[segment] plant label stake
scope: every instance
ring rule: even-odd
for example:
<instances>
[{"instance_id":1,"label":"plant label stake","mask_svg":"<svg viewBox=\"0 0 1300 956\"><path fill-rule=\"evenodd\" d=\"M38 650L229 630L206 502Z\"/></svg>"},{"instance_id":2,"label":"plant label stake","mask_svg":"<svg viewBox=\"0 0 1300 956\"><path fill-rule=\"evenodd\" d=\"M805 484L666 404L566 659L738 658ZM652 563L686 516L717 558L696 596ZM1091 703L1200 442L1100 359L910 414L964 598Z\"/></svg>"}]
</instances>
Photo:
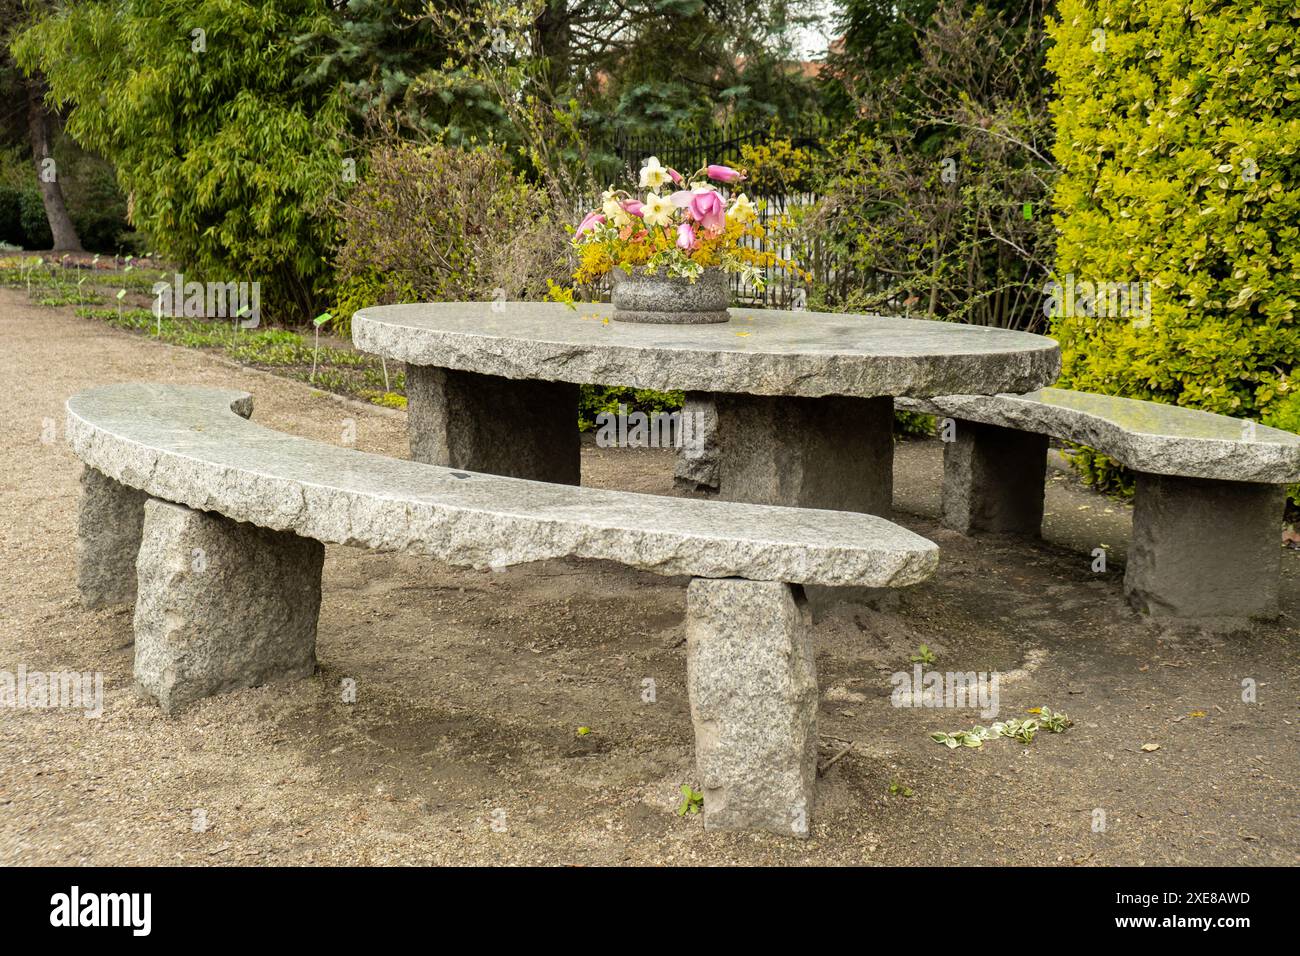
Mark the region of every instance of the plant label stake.
<instances>
[{"instance_id":1,"label":"plant label stake","mask_svg":"<svg viewBox=\"0 0 1300 956\"><path fill-rule=\"evenodd\" d=\"M309 379L313 382L317 366L317 357L319 346L319 335L321 326L328 322L332 317L332 313L326 312L318 316L313 320L314 332L313 364Z\"/></svg>"}]
</instances>

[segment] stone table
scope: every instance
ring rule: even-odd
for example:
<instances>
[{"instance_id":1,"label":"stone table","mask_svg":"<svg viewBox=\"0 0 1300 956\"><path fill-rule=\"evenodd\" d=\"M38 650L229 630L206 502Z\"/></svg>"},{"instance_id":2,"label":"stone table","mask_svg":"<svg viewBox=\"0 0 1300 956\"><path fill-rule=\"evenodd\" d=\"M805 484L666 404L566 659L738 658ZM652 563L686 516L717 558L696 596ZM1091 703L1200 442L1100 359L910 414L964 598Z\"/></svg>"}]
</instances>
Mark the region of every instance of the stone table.
<instances>
[{"instance_id":1,"label":"stone table","mask_svg":"<svg viewBox=\"0 0 1300 956\"><path fill-rule=\"evenodd\" d=\"M613 322L610 305L584 304L575 310L558 303L483 302L394 305L362 309L353 316L353 341L359 349L405 362L412 458L432 464L552 482L579 483L579 435L575 427L579 384L599 384L687 392L688 407L707 408L716 430L720 495L726 499L883 514L892 499L893 398L1031 391L1054 382L1060 368L1058 343L1029 333L906 318L793 311L732 309L729 323L687 326Z\"/></svg>"}]
</instances>

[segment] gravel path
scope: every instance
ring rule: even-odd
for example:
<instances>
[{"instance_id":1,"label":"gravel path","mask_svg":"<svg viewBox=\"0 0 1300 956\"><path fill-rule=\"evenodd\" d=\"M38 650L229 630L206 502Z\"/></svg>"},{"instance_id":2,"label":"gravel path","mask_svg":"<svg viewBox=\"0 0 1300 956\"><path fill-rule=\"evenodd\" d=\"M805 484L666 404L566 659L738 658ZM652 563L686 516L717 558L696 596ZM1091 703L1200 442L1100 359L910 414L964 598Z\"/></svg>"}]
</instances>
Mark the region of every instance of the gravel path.
<instances>
[{"instance_id":1,"label":"gravel path","mask_svg":"<svg viewBox=\"0 0 1300 956\"><path fill-rule=\"evenodd\" d=\"M131 609L81 610L73 586L78 465L62 443L63 400L85 386L132 379L243 387L256 395L256 420L296 434L337 442L350 430L361 450L404 455L404 415L341 400L195 351L160 345L0 290L0 349L10 401L0 421L3 493L0 504L0 671L102 671L106 704L99 720L68 710L0 710L0 864L830 863L1295 864L1300 850L1296 705L1300 679L1300 552L1286 554L1283 620L1238 631L1205 631L1143 621L1124 606L1119 588L1128 510L1056 474L1048 490L1047 544L962 539L936 527L940 446L924 441L900 446L897 469L899 520L944 548L943 568L934 581L870 604L842 603L826 610L816 628L825 770L813 840L705 833L698 817L677 817L680 784L695 783L682 642L683 582L592 563L558 562L494 573L458 572L425 560L328 548L316 678L227 694L168 720L133 696ZM1077 724L1064 734L949 752L927 734L989 722L973 711L892 708L890 680L923 642L938 656L933 670L999 671L1002 720L1043 704L1069 712ZM670 493L671 461L662 453L588 448L583 466L591 484ZM1095 575L1088 550L1111 546L1111 569ZM1243 679L1255 681L1259 703L1241 701ZM341 700L343 679L356 680L356 703ZM654 680L655 701L642 699L646 678Z\"/></svg>"}]
</instances>

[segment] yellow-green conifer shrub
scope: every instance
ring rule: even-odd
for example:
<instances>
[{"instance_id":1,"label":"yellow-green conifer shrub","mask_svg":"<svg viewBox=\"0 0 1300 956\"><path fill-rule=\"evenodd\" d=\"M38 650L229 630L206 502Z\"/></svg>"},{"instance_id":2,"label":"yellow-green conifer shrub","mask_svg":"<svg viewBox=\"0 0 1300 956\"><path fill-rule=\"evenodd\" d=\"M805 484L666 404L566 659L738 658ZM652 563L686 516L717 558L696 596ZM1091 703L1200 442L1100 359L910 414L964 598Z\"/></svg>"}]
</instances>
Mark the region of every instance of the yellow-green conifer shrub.
<instances>
[{"instance_id":1,"label":"yellow-green conifer shrub","mask_svg":"<svg viewBox=\"0 0 1300 956\"><path fill-rule=\"evenodd\" d=\"M1061 172L1055 191L1059 301L1073 280L1073 302L1057 301L1052 327L1064 350L1064 387L1155 400L1296 428L1300 350L1300 5L1288 0L1062 0L1050 32L1049 66L1056 75L1055 156ZM1102 480L1114 479L1114 469L1094 458L1089 465Z\"/></svg>"}]
</instances>

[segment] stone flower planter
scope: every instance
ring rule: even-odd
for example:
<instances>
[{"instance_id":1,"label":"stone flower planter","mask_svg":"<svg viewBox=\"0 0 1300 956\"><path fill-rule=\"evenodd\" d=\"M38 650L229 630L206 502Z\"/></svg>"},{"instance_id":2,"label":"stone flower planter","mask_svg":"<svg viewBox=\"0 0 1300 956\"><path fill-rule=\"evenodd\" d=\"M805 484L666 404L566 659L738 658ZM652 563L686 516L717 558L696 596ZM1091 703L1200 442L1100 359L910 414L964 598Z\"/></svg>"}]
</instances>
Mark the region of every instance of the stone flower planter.
<instances>
[{"instance_id":1,"label":"stone flower planter","mask_svg":"<svg viewBox=\"0 0 1300 956\"><path fill-rule=\"evenodd\" d=\"M726 274L720 269L710 268L695 281L662 275L648 276L631 276L617 268L611 274L614 321L671 324L699 324L728 322L730 317L728 310L730 296Z\"/></svg>"}]
</instances>

